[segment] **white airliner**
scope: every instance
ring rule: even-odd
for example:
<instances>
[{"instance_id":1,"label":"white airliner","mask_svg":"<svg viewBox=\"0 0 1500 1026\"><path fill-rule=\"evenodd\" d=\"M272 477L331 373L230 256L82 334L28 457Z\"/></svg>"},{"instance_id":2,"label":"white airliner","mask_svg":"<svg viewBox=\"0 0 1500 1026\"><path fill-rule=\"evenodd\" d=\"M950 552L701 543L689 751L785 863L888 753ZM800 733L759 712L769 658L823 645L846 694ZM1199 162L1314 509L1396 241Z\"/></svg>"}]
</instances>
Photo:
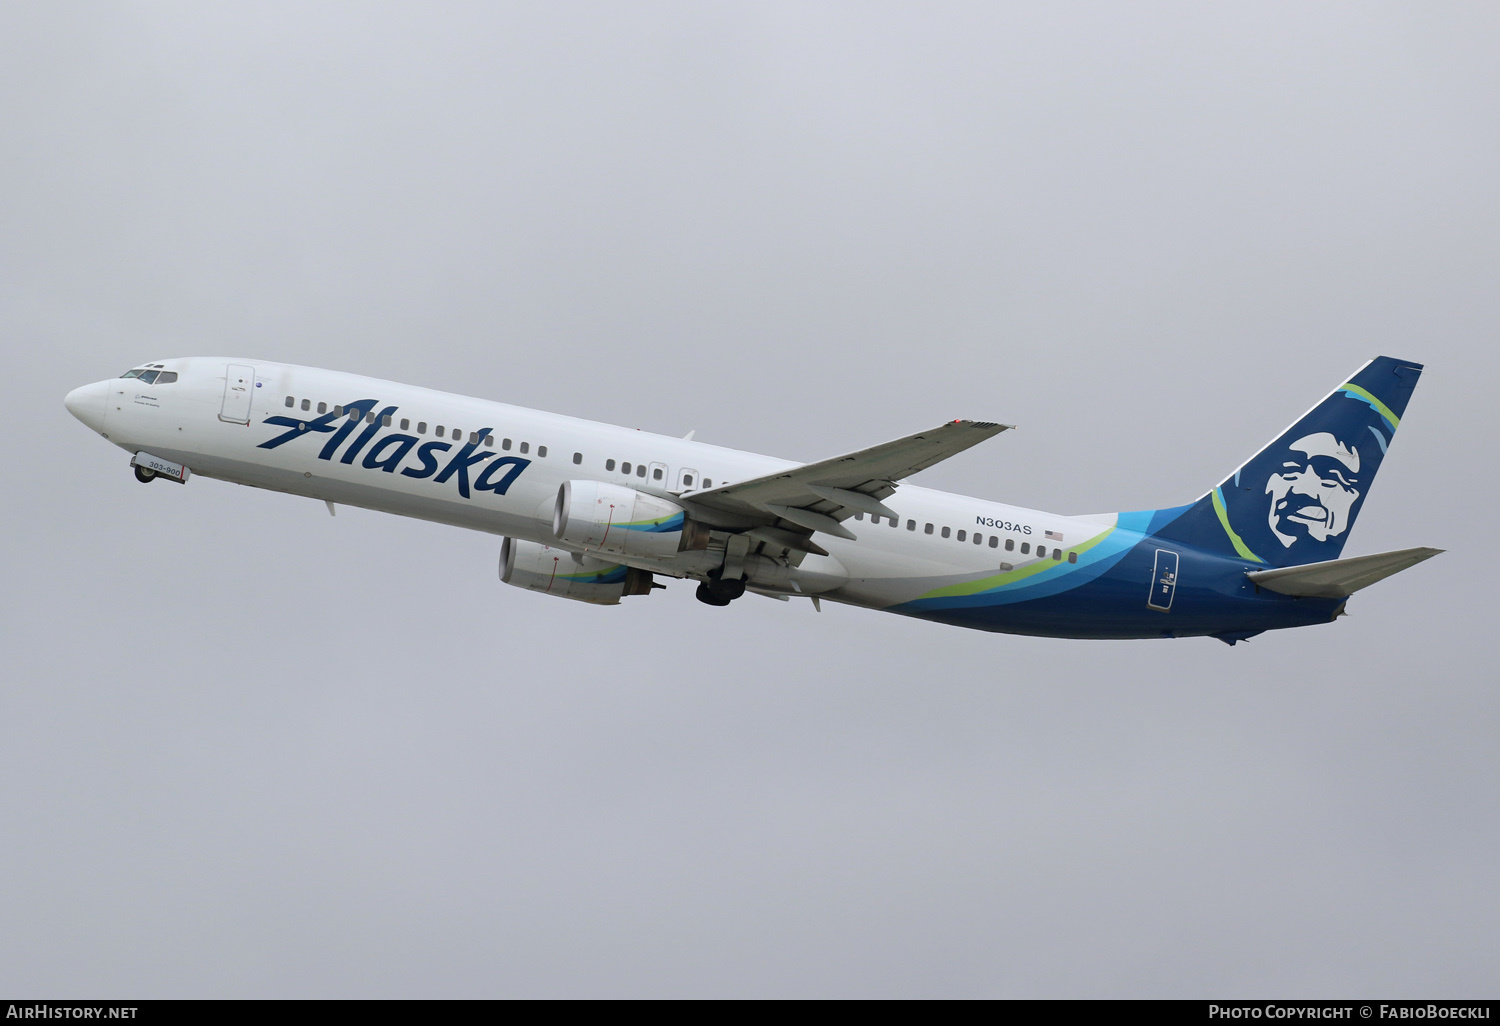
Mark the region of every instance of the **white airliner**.
<instances>
[{"instance_id":1,"label":"white airliner","mask_svg":"<svg viewBox=\"0 0 1500 1026\"><path fill-rule=\"evenodd\" d=\"M500 579L523 588L600 605L651 592L658 577L696 580L699 600L720 607L750 591L779 599L820 598L992 631L1076 638L1213 636L1232 644L1266 630L1331 621L1354 591L1439 552L1425 547L1342 560L1342 547L1421 372L1420 365L1383 357L1371 361L1221 484L1186 506L1105 515L1064 516L918 487L904 479L1001 432L1007 425L961 419L846 455L807 464L335 371L243 359L192 357L150 363L69 393L65 405L80 421L126 451L141 482L209 477L351 505L502 535Z\"/></svg>"}]
</instances>

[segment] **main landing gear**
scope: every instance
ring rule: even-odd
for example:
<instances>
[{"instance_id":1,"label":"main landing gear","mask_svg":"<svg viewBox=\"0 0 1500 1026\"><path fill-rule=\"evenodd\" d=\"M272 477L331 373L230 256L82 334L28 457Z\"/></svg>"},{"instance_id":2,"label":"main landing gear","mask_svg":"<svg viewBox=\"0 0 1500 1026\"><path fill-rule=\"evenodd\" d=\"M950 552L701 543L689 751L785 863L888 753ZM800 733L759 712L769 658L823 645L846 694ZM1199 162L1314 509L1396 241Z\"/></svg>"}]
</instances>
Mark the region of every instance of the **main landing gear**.
<instances>
[{"instance_id":1,"label":"main landing gear","mask_svg":"<svg viewBox=\"0 0 1500 1026\"><path fill-rule=\"evenodd\" d=\"M726 606L744 594L746 587L745 579L721 580L721 570L716 569L709 572L710 580L700 583L696 591L696 596L699 601L712 606Z\"/></svg>"}]
</instances>

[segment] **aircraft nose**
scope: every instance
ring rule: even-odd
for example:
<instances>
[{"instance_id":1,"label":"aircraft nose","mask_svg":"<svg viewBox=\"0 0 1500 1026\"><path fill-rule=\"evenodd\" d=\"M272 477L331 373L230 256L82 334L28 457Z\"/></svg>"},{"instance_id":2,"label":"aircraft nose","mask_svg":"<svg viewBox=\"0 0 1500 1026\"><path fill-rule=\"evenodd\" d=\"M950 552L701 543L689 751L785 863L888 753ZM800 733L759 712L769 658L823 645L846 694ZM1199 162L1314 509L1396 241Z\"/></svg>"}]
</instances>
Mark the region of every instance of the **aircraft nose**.
<instances>
[{"instance_id":1,"label":"aircraft nose","mask_svg":"<svg viewBox=\"0 0 1500 1026\"><path fill-rule=\"evenodd\" d=\"M102 381L77 388L66 395L64 402L69 412L93 430L102 434L108 397L108 383Z\"/></svg>"}]
</instances>

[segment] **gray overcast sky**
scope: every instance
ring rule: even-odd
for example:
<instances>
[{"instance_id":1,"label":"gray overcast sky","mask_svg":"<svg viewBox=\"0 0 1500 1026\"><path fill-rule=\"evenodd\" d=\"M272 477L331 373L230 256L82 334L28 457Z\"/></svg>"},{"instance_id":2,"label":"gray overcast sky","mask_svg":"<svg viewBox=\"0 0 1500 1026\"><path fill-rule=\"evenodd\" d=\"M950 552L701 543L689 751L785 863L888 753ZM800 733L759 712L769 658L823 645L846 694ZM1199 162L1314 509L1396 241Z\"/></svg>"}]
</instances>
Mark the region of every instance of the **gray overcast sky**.
<instances>
[{"instance_id":1,"label":"gray overcast sky","mask_svg":"<svg viewBox=\"0 0 1500 1026\"><path fill-rule=\"evenodd\" d=\"M1493 4L663 4L0 3L0 325L10 386L0 417L10 447L0 746L0 993L32 996L983 995L1016 996L1494 996L1500 989L1500 708L1493 651L1496 327L1500 296L1500 16ZM1450 552L1358 596L1337 624L1267 635L1232 649L1213 641L1088 643L981 634L852 609L761 601L703 607L686 584L603 610L509 589L496 581L497 538L206 481L147 489L61 405L67 390L151 358L215 352L346 369L800 459L821 458L965 415L1022 427L920 476L921 483L1061 512L1146 508L1192 500L1375 353L1429 365L1348 553L1432 544Z\"/></svg>"}]
</instances>

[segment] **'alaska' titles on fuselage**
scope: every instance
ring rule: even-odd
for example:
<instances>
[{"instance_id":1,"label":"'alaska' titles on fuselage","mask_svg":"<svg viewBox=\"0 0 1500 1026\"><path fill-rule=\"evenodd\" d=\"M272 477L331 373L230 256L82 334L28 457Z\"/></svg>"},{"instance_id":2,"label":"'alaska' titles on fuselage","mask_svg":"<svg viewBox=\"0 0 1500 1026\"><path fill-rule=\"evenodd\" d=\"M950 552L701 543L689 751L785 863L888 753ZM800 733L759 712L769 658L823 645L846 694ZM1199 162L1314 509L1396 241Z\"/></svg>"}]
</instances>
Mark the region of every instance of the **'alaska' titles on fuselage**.
<instances>
[{"instance_id":1,"label":"'alaska' titles on fuselage","mask_svg":"<svg viewBox=\"0 0 1500 1026\"><path fill-rule=\"evenodd\" d=\"M402 433L387 434L372 446L359 465L364 468L419 479L430 478L439 485L455 479L459 495L467 500L471 496L469 470L492 459L474 479L473 489L505 495L513 482L532 463L528 458L483 451L480 447L493 431L489 426L478 430L439 471L439 464L455 445L442 440L423 441L419 436ZM375 413L377 399L360 399L308 420L278 414L264 418L264 423L289 429L283 433L259 444L258 448L273 449L290 442L324 433L333 434L321 447L316 458L331 462L358 427L364 427L339 457L339 462L350 466L400 408L390 405ZM416 466L402 466L402 462L415 450Z\"/></svg>"}]
</instances>

